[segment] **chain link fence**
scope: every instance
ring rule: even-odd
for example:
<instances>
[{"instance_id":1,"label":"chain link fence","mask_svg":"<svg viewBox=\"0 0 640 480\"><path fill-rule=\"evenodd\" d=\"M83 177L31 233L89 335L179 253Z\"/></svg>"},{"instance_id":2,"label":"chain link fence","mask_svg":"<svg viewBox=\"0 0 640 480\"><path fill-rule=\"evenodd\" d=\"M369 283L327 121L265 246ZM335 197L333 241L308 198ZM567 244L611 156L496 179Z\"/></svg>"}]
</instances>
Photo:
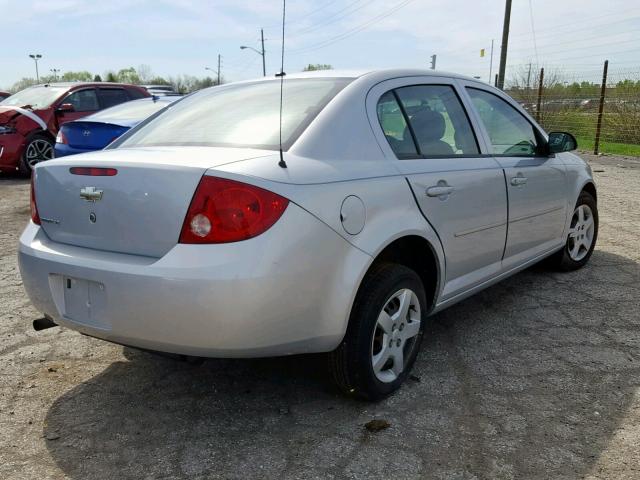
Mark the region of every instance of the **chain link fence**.
<instances>
[{"instance_id":1,"label":"chain link fence","mask_svg":"<svg viewBox=\"0 0 640 480\"><path fill-rule=\"evenodd\" d=\"M567 131L575 136L581 149L590 150L596 152L640 155L640 70L618 69L610 67L606 62L600 74L602 81L595 81L594 76L589 80L554 69L526 69L515 76L505 90L525 108L548 131Z\"/></svg>"}]
</instances>

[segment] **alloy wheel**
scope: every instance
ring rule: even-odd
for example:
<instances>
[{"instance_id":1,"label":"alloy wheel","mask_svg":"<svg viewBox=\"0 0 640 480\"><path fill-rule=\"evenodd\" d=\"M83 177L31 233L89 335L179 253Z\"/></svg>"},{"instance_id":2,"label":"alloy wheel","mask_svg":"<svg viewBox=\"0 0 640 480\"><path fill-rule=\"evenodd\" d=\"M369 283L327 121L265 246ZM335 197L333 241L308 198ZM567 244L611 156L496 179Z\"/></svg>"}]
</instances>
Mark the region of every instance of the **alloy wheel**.
<instances>
[{"instance_id":1,"label":"alloy wheel","mask_svg":"<svg viewBox=\"0 0 640 480\"><path fill-rule=\"evenodd\" d=\"M570 258L575 261L580 261L587 255L591 248L593 242L595 227L593 213L588 205L582 204L577 207L573 215L569 232L567 247Z\"/></svg>"},{"instance_id":2,"label":"alloy wheel","mask_svg":"<svg viewBox=\"0 0 640 480\"><path fill-rule=\"evenodd\" d=\"M29 143L26 152L26 157L27 163L31 169L39 162L49 160L54 157L54 153L53 146L47 140L38 138Z\"/></svg>"},{"instance_id":3,"label":"alloy wheel","mask_svg":"<svg viewBox=\"0 0 640 480\"><path fill-rule=\"evenodd\" d=\"M409 358L416 343L417 336L420 331L421 317L420 304L416 293L409 289L401 289L388 299L378 317L371 345L371 360L374 373L377 379L385 383L394 382L404 370L405 359Z\"/></svg>"}]
</instances>

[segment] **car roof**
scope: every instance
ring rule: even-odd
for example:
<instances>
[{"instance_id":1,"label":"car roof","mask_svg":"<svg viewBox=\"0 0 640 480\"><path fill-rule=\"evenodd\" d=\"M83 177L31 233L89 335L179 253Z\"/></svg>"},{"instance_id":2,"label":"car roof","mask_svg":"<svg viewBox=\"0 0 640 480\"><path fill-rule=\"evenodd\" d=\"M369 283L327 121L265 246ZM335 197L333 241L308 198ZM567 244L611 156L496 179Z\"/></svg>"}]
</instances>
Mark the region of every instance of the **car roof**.
<instances>
[{"instance_id":1,"label":"car roof","mask_svg":"<svg viewBox=\"0 0 640 480\"><path fill-rule=\"evenodd\" d=\"M52 82L50 83L34 85L33 87L65 87L71 89L77 87L98 87L102 86L111 87L109 86L128 87L141 88L140 86L131 84L110 82Z\"/></svg>"},{"instance_id":2,"label":"car roof","mask_svg":"<svg viewBox=\"0 0 640 480\"><path fill-rule=\"evenodd\" d=\"M426 69L406 68L389 68L385 69L353 69L323 70L299 72L285 75L285 79L308 78L360 78L366 76L380 77L381 80L391 78L417 76L433 76L447 78L457 78L477 82L474 78L455 73L449 72ZM271 80L276 77L261 77L247 81L252 82L262 80Z\"/></svg>"}]
</instances>

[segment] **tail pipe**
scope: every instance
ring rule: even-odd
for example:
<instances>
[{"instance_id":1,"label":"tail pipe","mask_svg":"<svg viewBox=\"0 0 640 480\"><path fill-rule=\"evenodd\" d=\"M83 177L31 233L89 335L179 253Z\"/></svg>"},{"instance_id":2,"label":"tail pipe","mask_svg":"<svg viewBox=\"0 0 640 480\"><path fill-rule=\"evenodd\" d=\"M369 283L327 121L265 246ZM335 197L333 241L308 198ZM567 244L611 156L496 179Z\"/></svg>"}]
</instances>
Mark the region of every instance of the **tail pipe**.
<instances>
[{"instance_id":1,"label":"tail pipe","mask_svg":"<svg viewBox=\"0 0 640 480\"><path fill-rule=\"evenodd\" d=\"M33 326L34 330L39 331L43 330L57 326L57 325L49 316L45 315L43 318L37 319L33 321Z\"/></svg>"}]
</instances>

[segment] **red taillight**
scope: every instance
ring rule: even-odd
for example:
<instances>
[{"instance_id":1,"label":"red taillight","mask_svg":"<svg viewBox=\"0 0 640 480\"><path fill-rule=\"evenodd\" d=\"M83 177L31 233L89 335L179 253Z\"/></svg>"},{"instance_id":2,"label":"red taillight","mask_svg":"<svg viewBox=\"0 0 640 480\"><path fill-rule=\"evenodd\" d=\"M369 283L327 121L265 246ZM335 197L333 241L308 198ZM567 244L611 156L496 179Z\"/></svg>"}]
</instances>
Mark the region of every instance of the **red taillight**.
<instances>
[{"instance_id":1,"label":"red taillight","mask_svg":"<svg viewBox=\"0 0 640 480\"><path fill-rule=\"evenodd\" d=\"M60 129L56 137L56 143L61 144L68 145L68 140L62 129Z\"/></svg>"},{"instance_id":2,"label":"red taillight","mask_svg":"<svg viewBox=\"0 0 640 480\"><path fill-rule=\"evenodd\" d=\"M247 239L260 235L271 227L282 215L289 203L288 199L271 192L255 186L231 180L207 176L203 176L197 188L184 221L180 237L180 243L228 243Z\"/></svg>"},{"instance_id":3,"label":"red taillight","mask_svg":"<svg viewBox=\"0 0 640 480\"><path fill-rule=\"evenodd\" d=\"M39 216L35 196L34 181L34 177L32 174L31 178L30 199L30 203L31 219L36 225L41 225L40 217Z\"/></svg>"},{"instance_id":4,"label":"red taillight","mask_svg":"<svg viewBox=\"0 0 640 480\"><path fill-rule=\"evenodd\" d=\"M75 175L98 176L115 176L117 173L117 169L113 168L84 167L70 167L70 173Z\"/></svg>"}]
</instances>

